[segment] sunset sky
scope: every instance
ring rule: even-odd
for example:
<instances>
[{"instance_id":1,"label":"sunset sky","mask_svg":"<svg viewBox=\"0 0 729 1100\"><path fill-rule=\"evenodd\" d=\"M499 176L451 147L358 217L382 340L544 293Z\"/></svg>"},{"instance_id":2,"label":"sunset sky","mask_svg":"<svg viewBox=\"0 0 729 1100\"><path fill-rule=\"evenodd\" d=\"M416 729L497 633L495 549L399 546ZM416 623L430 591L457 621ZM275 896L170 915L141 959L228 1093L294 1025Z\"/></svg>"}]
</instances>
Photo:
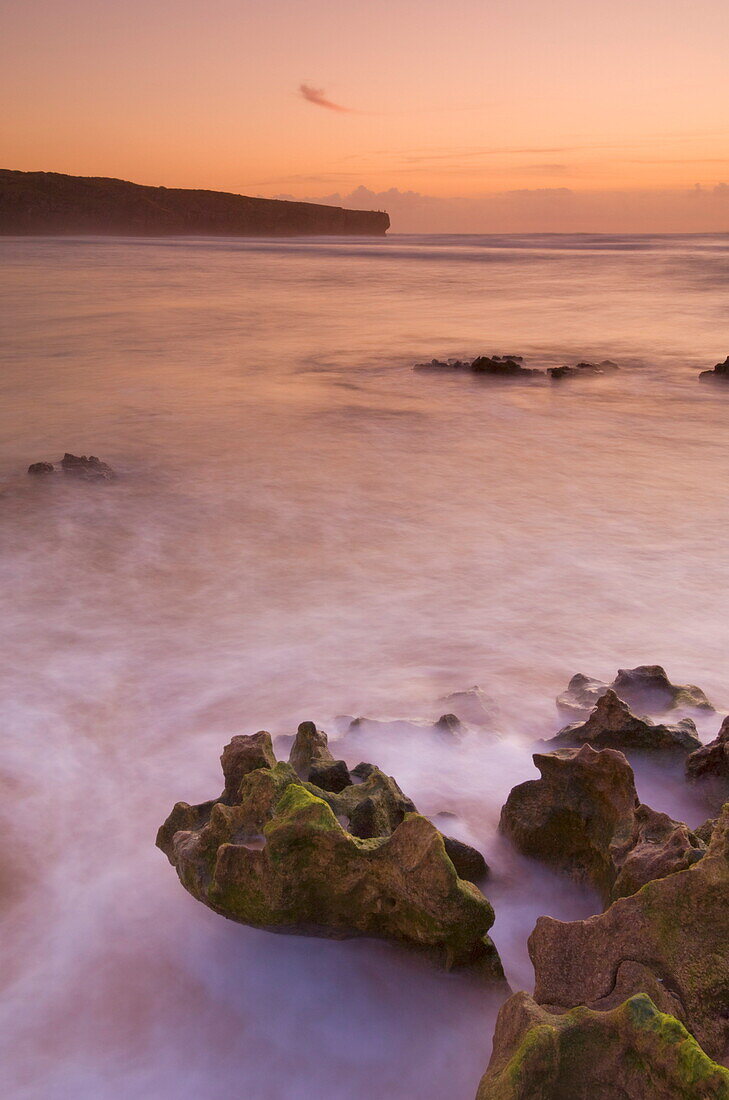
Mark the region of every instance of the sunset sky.
<instances>
[{"instance_id":1,"label":"sunset sky","mask_svg":"<svg viewBox=\"0 0 729 1100\"><path fill-rule=\"evenodd\" d=\"M2 0L2 167L122 177L136 182L318 199L387 208L400 231L597 230L729 230L729 2L723 0L341 0Z\"/></svg>"}]
</instances>

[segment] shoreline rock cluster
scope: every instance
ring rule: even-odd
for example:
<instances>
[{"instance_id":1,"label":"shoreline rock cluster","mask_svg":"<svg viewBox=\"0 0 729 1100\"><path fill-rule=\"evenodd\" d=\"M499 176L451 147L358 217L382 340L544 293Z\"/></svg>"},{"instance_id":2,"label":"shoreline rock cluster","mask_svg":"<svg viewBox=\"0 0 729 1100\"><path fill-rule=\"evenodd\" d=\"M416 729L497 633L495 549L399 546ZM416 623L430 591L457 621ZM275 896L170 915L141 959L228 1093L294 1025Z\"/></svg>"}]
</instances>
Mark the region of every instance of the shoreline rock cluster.
<instances>
[{"instance_id":1,"label":"shoreline rock cluster","mask_svg":"<svg viewBox=\"0 0 729 1100\"><path fill-rule=\"evenodd\" d=\"M714 708L699 687L673 684L660 665L621 670L610 685L579 674L558 699L559 712L585 718L561 732L532 757L541 777L514 786L502 810L499 831L521 853L597 890L605 908L588 919L568 922L540 916L527 944L535 973L535 992L511 994L499 1012L490 1062L476 1100L591 1100L596 1096L636 1099L729 1100L729 1014L729 800L729 747L729 716L714 741L702 746L690 717L669 725L649 718L688 709L712 714ZM309 721L300 724L287 763L277 761L269 733L234 737L221 756L225 787L218 798L195 807L179 802L158 832L157 842L191 895L227 918L272 931L334 937L375 936L421 951L442 967L466 969L507 988L498 953L488 934L495 911L477 886L489 872L479 852L440 833L388 775L370 763L351 768L331 752L326 734ZM686 781L715 807L715 815L696 830L640 802L628 754L684 764ZM486 717L479 688L460 698Z\"/></svg>"}]
</instances>

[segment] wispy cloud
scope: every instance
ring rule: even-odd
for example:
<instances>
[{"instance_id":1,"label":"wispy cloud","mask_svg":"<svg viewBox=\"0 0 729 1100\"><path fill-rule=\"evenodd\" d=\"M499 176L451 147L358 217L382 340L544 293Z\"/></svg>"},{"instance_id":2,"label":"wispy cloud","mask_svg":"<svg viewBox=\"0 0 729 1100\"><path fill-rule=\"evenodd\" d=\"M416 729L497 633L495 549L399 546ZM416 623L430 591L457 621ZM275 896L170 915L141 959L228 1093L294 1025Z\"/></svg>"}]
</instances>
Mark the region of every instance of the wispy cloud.
<instances>
[{"instance_id":1,"label":"wispy cloud","mask_svg":"<svg viewBox=\"0 0 729 1100\"><path fill-rule=\"evenodd\" d=\"M304 83L301 83L298 90L300 97L312 104L332 111L348 113L353 113L353 109L347 107L336 103L327 98L324 89L320 89Z\"/></svg>"}]
</instances>

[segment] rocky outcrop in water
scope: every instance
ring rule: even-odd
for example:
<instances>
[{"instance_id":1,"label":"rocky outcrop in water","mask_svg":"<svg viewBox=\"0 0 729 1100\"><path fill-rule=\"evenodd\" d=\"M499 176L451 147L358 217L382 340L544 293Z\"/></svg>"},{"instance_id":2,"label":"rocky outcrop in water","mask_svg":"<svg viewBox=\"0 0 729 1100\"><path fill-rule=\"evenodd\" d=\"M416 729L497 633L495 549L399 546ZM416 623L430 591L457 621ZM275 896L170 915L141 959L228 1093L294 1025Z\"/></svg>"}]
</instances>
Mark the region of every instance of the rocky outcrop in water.
<instances>
[{"instance_id":1,"label":"rocky outcrop in water","mask_svg":"<svg viewBox=\"0 0 729 1100\"><path fill-rule=\"evenodd\" d=\"M583 376L588 375L603 375L620 369L617 364L610 360L604 360L597 364L585 362L581 362L574 365L565 365L557 367L549 368L547 372L554 381Z\"/></svg>"},{"instance_id":2,"label":"rocky outcrop in water","mask_svg":"<svg viewBox=\"0 0 729 1100\"><path fill-rule=\"evenodd\" d=\"M692 753L686 758L686 775L689 780L698 784L703 790L709 801L718 809L729 797L729 716L723 722L717 737L711 742Z\"/></svg>"},{"instance_id":3,"label":"rocky outcrop in water","mask_svg":"<svg viewBox=\"0 0 729 1100\"><path fill-rule=\"evenodd\" d=\"M597 364L582 362L572 365L566 365L546 369L524 367L524 357L517 355L493 355L491 356L480 356L472 360L449 359L444 361L436 359L415 365L413 369L418 371L455 372L462 371L497 379L522 379L539 377L553 381L588 375L601 375L621 369L609 359Z\"/></svg>"},{"instance_id":4,"label":"rocky outcrop in water","mask_svg":"<svg viewBox=\"0 0 729 1100\"><path fill-rule=\"evenodd\" d=\"M724 362L716 364L713 369L704 371L699 374L699 380L706 382L711 382L715 381L724 382L729 382L729 355Z\"/></svg>"},{"instance_id":5,"label":"rocky outcrop in water","mask_svg":"<svg viewBox=\"0 0 729 1100\"><path fill-rule=\"evenodd\" d=\"M503 1005L497 1021L492 1058L477 1094L477 1100L727 1100L729 1096L729 1071L712 1061L677 1019L660 1011L647 995L638 993L610 1011L597 1012L581 1007L559 1016L538 1005L527 993L517 993Z\"/></svg>"},{"instance_id":6,"label":"rocky outcrop in water","mask_svg":"<svg viewBox=\"0 0 729 1100\"><path fill-rule=\"evenodd\" d=\"M689 868L646 883L636 894L618 899L605 912L585 920L567 923L541 916L528 942L536 977L535 1000L552 1010L565 1011L581 1004L600 1011L612 1008L634 993L648 993L659 1007L680 1019L711 1057L721 1061L729 1056L729 876L729 804L713 828L707 853Z\"/></svg>"},{"instance_id":7,"label":"rocky outcrop in water","mask_svg":"<svg viewBox=\"0 0 729 1100\"><path fill-rule=\"evenodd\" d=\"M542 778L521 783L512 790L501 812L500 827L521 853L540 860L582 882L590 883L600 894L606 903L639 890L646 882L689 867L704 855L706 847L685 825L638 802L632 768L622 753L609 749L596 751L586 744L579 749L565 749L532 757Z\"/></svg>"},{"instance_id":8,"label":"rocky outcrop in water","mask_svg":"<svg viewBox=\"0 0 729 1100\"><path fill-rule=\"evenodd\" d=\"M384 212L352 210L310 203L256 198L225 192L143 186L119 179L82 177L51 173L2 170L0 174L0 235L51 235L174 236L191 235L216 236L385 235L390 225L389 216Z\"/></svg>"},{"instance_id":9,"label":"rocky outcrop in water","mask_svg":"<svg viewBox=\"0 0 729 1100\"><path fill-rule=\"evenodd\" d=\"M634 716L627 704L621 700L611 687L599 698L593 711L584 723L576 723L566 727L545 743L550 746L577 746L588 743L596 748L613 748L628 753L646 753L689 754L701 746L693 720L685 718L673 725L655 723L650 718Z\"/></svg>"},{"instance_id":10,"label":"rocky outcrop in water","mask_svg":"<svg viewBox=\"0 0 729 1100\"><path fill-rule=\"evenodd\" d=\"M574 720L588 716L602 696L610 689L634 710L649 714L663 714L673 710L690 711L710 711L714 709L703 691L695 685L678 685L671 682L662 666L639 666L633 669L620 669L612 683L608 684L578 673L570 681L567 689L557 697L556 704L559 712Z\"/></svg>"},{"instance_id":11,"label":"rocky outcrop in water","mask_svg":"<svg viewBox=\"0 0 729 1100\"><path fill-rule=\"evenodd\" d=\"M158 832L157 845L165 852L188 892L215 911L238 922L269 930L340 938L361 935L393 940L424 951L445 967L473 967L490 980L504 980L498 954L487 934L495 916L489 903L475 886L459 877L439 831L415 810L393 781L371 765L360 765L350 773L358 780L336 793L302 780L290 764L272 763L270 735L261 732L251 738L236 737L222 755L225 785L221 798L195 807L179 802ZM301 724L291 755L303 770L326 764L327 746L312 723Z\"/></svg>"},{"instance_id":12,"label":"rocky outcrop in water","mask_svg":"<svg viewBox=\"0 0 729 1100\"><path fill-rule=\"evenodd\" d=\"M40 462L31 464L28 469L28 473L35 476L45 476L60 472L68 476L85 481L105 481L112 480L115 476L113 469L106 463L95 456L77 456L66 452L57 467L53 464L48 462Z\"/></svg>"}]
</instances>

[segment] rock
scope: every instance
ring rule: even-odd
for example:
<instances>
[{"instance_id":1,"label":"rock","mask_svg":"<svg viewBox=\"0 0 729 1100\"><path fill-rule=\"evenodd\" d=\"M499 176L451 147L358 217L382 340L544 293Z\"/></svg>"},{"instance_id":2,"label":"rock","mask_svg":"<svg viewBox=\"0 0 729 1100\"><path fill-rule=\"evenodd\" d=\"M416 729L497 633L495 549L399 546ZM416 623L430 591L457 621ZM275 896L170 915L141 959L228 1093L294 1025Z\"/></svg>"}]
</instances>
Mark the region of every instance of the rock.
<instances>
[{"instance_id":1,"label":"rock","mask_svg":"<svg viewBox=\"0 0 729 1100\"><path fill-rule=\"evenodd\" d=\"M586 717L592 712L598 701L608 691L608 685L578 672L569 682L567 689L557 697L556 704L559 711L568 718L576 719L582 717Z\"/></svg>"},{"instance_id":2,"label":"rock","mask_svg":"<svg viewBox=\"0 0 729 1100\"><path fill-rule=\"evenodd\" d=\"M489 873L489 868L483 855L474 848L467 844L454 838L442 834L445 850L454 866L459 877L467 881L478 884L486 879Z\"/></svg>"},{"instance_id":3,"label":"rock","mask_svg":"<svg viewBox=\"0 0 729 1100\"><path fill-rule=\"evenodd\" d=\"M115 475L111 467L96 456L76 456L66 452L60 464L61 468L65 474L89 481L100 480L112 480Z\"/></svg>"},{"instance_id":4,"label":"rock","mask_svg":"<svg viewBox=\"0 0 729 1100\"><path fill-rule=\"evenodd\" d=\"M659 714L678 709L691 709L713 711L714 708L702 690L694 685L676 685L671 682L662 666L639 666L633 669L620 669L611 686L617 695L630 707L642 712Z\"/></svg>"},{"instance_id":5,"label":"rock","mask_svg":"<svg viewBox=\"0 0 729 1100\"><path fill-rule=\"evenodd\" d=\"M686 760L686 776L692 782L700 782L709 800L718 809L729 797L729 716L723 720L719 733L713 741L690 754Z\"/></svg>"},{"instance_id":6,"label":"rock","mask_svg":"<svg viewBox=\"0 0 729 1100\"><path fill-rule=\"evenodd\" d=\"M313 765L309 770L308 779L311 783L324 791L336 793L340 792L353 783L348 768L344 760L334 760L330 763L321 763Z\"/></svg>"},{"instance_id":7,"label":"rock","mask_svg":"<svg viewBox=\"0 0 729 1100\"><path fill-rule=\"evenodd\" d=\"M699 374L700 381L729 381L729 355L724 362L716 364L713 369L704 371Z\"/></svg>"},{"instance_id":8,"label":"rock","mask_svg":"<svg viewBox=\"0 0 729 1100\"><path fill-rule=\"evenodd\" d=\"M31 464L28 468L28 473L32 475L45 475L54 473L55 469L54 465L50 463L41 461L36 463Z\"/></svg>"},{"instance_id":9,"label":"rock","mask_svg":"<svg viewBox=\"0 0 729 1100\"><path fill-rule=\"evenodd\" d=\"M463 726L459 718L454 713L448 713L443 715L435 722L434 727L435 730L450 737L459 737L463 732Z\"/></svg>"},{"instance_id":10,"label":"rock","mask_svg":"<svg viewBox=\"0 0 729 1100\"><path fill-rule=\"evenodd\" d=\"M243 776L235 806L219 801L196 808L178 804L158 834L157 842L176 869L183 885L196 898L227 918L267 930L341 938L362 935L388 939L423 951L446 968L471 967L490 980L504 982L499 956L487 933L494 920L492 906L474 885L459 878L445 850L442 835L422 816L409 812L388 837L361 840L341 827L329 803L300 782L290 765L280 763L271 768L259 768Z\"/></svg>"},{"instance_id":11,"label":"rock","mask_svg":"<svg viewBox=\"0 0 729 1100\"><path fill-rule=\"evenodd\" d=\"M257 734L234 736L229 744L225 746L220 759L225 781L225 787L220 799L230 803L237 801L240 784L243 777L256 769L273 767L276 762L270 733L260 730Z\"/></svg>"},{"instance_id":12,"label":"rock","mask_svg":"<svg viewBox=\"0 0 729 1100\"><path fill-rule=\"evenodd\" d=\"M325 732L317 729L315 723L308 721L300 723L289 757L289 763L301 778L308 779L312 767L332 763L334 759L328 747L328 738Z\"/></svg>"},{"instance_id":13,"label":"rock","mask_svg":"<svg viewBox=\"0 0 729 1100\"><path fill-rule=\"evenodd\" d=\"M498 709L495 703L477 684L470 688L452 693L439 699L438 703L446 706L449 711L462 721L478 727L491 727L495 725L498 714Z\"/></svg>"},{"instance_id":14,"label":"rock","mask_svg":"<svg viewBox=\"0 0 729 1100\"><path fill-rule=\"evenodd\" d=\"M497 1021L492 1058L478 1089L477 1100L729 1100L729 1071L712 1061L677 1019L660 1011L646 994L637 994L610 1011L597 1012L581 1007L559 1016L550 1012L523 991L512 996L502 1007Z\"/></svg>"},{"instance_id":15,"label":"rock","mask_svg":"<svg viewBox=\"0 0 729 1100\"><path fill-rule=\"evenodd\" d=\"M566 365L558 367L549 368L547 372L553 380L559 380L570 377L589 375L602 375L609 372L613 372L620 369L617 364L610 360L603 360L598 364L594 364L587 362L581 362L575 365Z\"/></svg>"},{"instance_id":16,"label":"rock","mask_svg":"<svg viewBox=\"0 0 729 1100\"><path fill-rule=\"evenodd\" d=\"M639 666L633 669L620 669L613 682L609 685L579 673L571 679L567 689L556 700L558 710L566 716L575 718L587 717L602 696L610 689L631 708L642 713L662 714L672 710L715 710L703 691L694 685L678 685L671 683L663 667L657 666Z\"/></svg>"},{"instance_id":17,"label":"rock","mask_svg":"<svg viewBox=\"0 0 729 1100\"><path fill-rule=\"evenodd\" d=\"M417 371L449 371L466 370L470 369L470 362L451 359L444 361L434 359L428 362L417 364L412 368Z\"/></svg>"},{"instance_id":18,"label":"rock","mask_svg":"<svg viewBox=\"0 0 729 1100\"><path fill-rule=\"evenodd\" d=\"M578 881L590 884L599 892L606 904L620 896L638 890L647 880L682 870L703 856L706 847L685 825L638 803L632 768L622 753L609 749L596 751L586 744L579 749L565 749L532 757L543 778L522 783L512 790L502 810L499 827L521 853L544 862Z\"/></svg>"},{"instance_id":19,"label":"rock","mask_svg":"<svg viewBox=\"0 0 729 1100\"><path fill-rule=\"evenodd\" d=\"M317 792L330 806L338 819L348 819L350 832L361 839L370 839L389 836L405 818L407 814L417 812L414 803L405 796L394 779L372 764L362 762L353 769L350 775L361 781L336 792Z\"/></svg>"},{"instance_id":20,"label":"rock","mask_svg":"<svg viewBox=\"0 0 729 1100\"><path fill-rule=\"evenodd\" d=\"M551 746L590 744L598 748L612 748L627 752L650 753L657 751L688 754L701 746L695 725L690 718L684 718L674 725L658 724L646 717L641 718L634 715L613 689L609 688L599 699L592 713L584 723L577 723L566 727L545 743Z\"/></svg>"},{"instance_id":21,"label":"rock","mask_svg":"<svg viewBox=\"0 0 729 1100\"><path fill-rule=\"evenodd\" d=\"M542 371L523 367L517 359L481 356L473 360L471 364L471 371L478 374L501 378L524 377L530 376L543 375Z\"/></svg>"},{"instance_id":22,"label":"rock","mask_svg":"<svg viewBox=\"0 0 729 1100\"><path fill-rule=\"evenodd\" d=\"M630 994L644 992L649 982L660 992L671 1013L679 1018L713 1059L724 1060L729 1054L729 903L729 803L714 828L706 855L687 869L647 883L637 893L617 900L603 913L585 920L566 923L541 916L528 942L536 977L535 999L543 1005L563 1011L585 1003L589 1008L608 1009Z\"/></svg>"}]
</instances>

